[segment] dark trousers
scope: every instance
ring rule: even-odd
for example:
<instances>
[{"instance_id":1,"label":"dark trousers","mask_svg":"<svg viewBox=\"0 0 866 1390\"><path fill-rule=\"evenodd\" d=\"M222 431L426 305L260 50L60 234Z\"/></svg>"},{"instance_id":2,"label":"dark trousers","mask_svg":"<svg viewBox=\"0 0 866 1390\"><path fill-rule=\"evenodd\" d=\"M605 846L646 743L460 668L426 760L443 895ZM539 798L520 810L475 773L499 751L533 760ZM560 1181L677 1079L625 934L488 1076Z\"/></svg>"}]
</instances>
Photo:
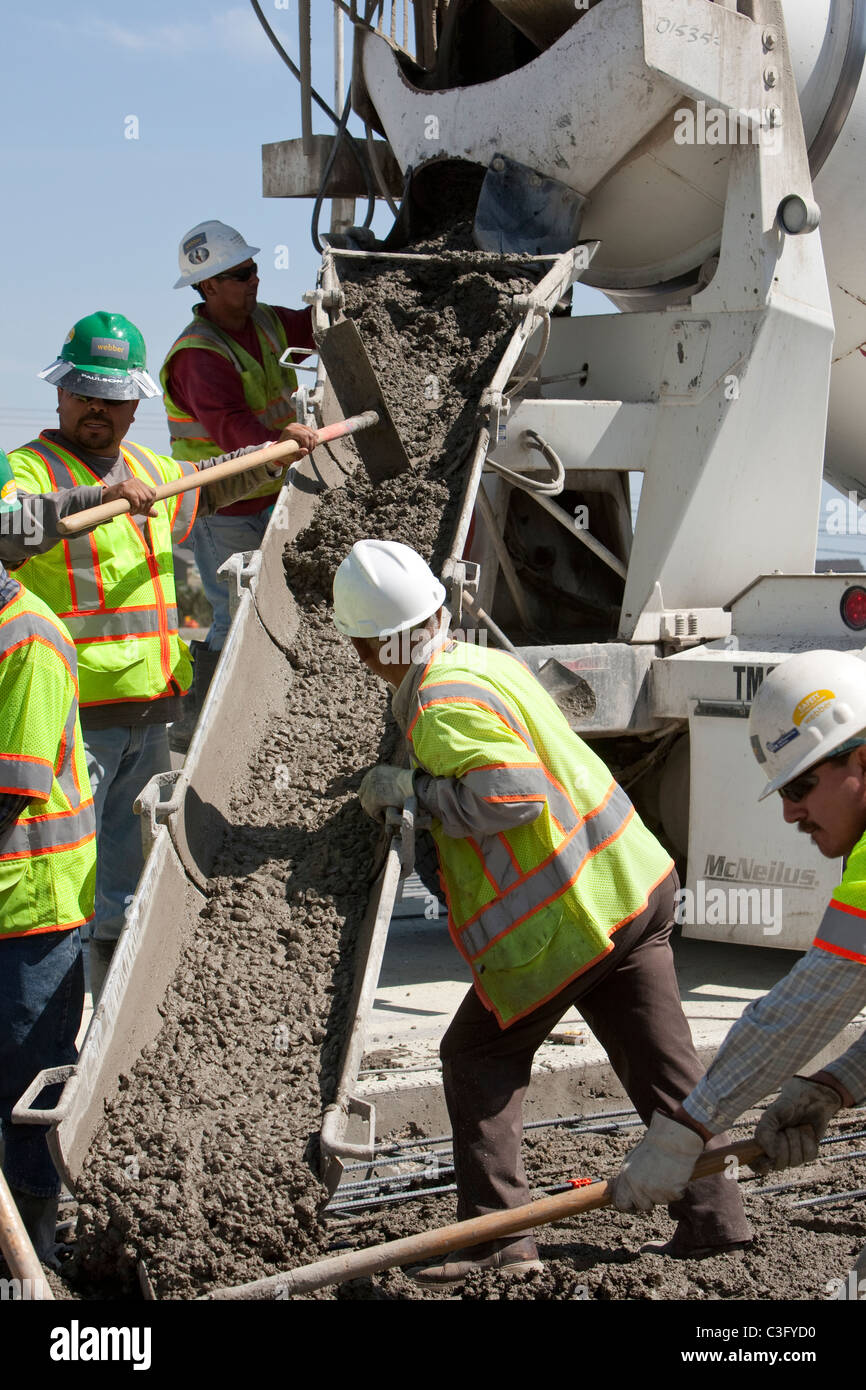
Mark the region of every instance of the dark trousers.
<instances>
[{"instance_id":1,"label":"dark trousers","mask_svg":"<svg viewBox=\"0 0 866 1390\"><path fill-rule=\"evenodd\" d=\"M84 978L80 936L78 928L0 939L0 1126L5 1144L4 1173L10 1186L29 1196L47 1199L60 1193L60 1182L47 1145L48 1127L11 1123L12 1108L40 1070L76 1062L75 1040L80 1025L84 999ZM45 1089L37 1101L41 1109L57 1105L62 1086L54 1085Z\"/></svg>"},{"instance_id":2,"label":"dark trousers","mask_svg":"<svg viewBox=\"0 0 866 1390\"><path fill-rule=\"evenodd\" d=\"M648 1123L655 1108L670 1116L703 1074L681 1005L670 940L677 877L673 872L653 893L645 911L615 934L613 952L536 1010L503 1030L471 988L452 1021L440 1045L445 1094L452 1126L459 1220L527 1203L530 1197L521 1155L523 1102L535 1052L568 1008L576 1003L591 1030L606 1050L614 1070L644 1123ZM689 1185L682 1199L669 1206L670 1216L678 1222L673 1245L680 1250L750 1238L737 1183L720 1174ZM707 1146L713 1148L728 1142L721 1134Z\"/></svg>"}]
</instances>

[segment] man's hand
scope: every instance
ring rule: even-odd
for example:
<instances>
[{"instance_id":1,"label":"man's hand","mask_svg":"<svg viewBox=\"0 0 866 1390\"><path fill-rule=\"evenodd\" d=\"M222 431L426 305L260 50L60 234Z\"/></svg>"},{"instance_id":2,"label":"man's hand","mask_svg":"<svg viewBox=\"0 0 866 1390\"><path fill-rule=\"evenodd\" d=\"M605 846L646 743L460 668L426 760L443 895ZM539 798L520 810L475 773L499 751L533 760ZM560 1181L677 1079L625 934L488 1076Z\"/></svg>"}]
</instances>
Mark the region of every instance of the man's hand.
<instances>
[{"instance_id":1,"label":"man's hand","mask_svg":"<svg viewBox=\"0 0 866 1390\"><path fill-rule=\"evenodd\" d=\"M314 450L318 442L317 431L300 424L294 423L285 427L279 436L279 442L294 441L299 445L299 456L304 456Z\"/></svg>"},{"instance_id":2,"label":"man's hand","mask_svg":"<svg viewBox=\"0 0 866 1390\"><path fill-rule=\"evenodd\" d=\"M366 774L359 789L359 797L363 809L372 818L380 822L384 821L385 809L390 806L401 808L407 798L414 795L413 770L384 764L376 767Z\"/></svg>"},{"instance_id":3,"label":"man's hand","mask_svg":"<svg viewBox=\"0 0 866 1390\"><path fill-rule=\"evenodd\" d=\"M128 501L131 515L142 514L146 516L156 516L154 489L135 477L103 488L102 501L106 503L123 500Z\"/></svg>"},{"instance_id":4,"label":"man's hand","mask_svg":"<svg viewBox=\"0 0 866 1390\"><path fill-rule=\"evenodd\" d=\"M612 1204L621 1212L648 1211L657 1203L669 1203L681 1197L690 1179L694 1166L704 1147L704 1140L697 1132L655 1111L645 1138L626 1156L620 1171L613 1180Z\"/></svg>"},{"instance_id":5,"label":"man's hand","mask_svg":"<svg viewBox=\"0 0 866 1390\"><path fill-rule=\"evenodd\" d=\"M830 1087L796 1075L784 1084L777 1100L767 1108L756 1128L755 1139L767 1156L751 1162L750 1166L761 1175L814 1161L818 1155L818 1142L823 1136L830 1120L842 1106L842 1097Z\"/></svg>"}]
</instances>

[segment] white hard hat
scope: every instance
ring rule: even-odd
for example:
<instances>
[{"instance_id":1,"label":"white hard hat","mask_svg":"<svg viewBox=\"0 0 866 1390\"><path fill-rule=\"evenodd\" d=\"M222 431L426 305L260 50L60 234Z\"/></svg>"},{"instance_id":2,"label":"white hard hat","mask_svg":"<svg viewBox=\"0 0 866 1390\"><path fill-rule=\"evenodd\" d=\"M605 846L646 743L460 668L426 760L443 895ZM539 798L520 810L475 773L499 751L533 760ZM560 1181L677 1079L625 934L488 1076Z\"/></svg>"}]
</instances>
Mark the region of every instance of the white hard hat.
<instances>
[{"instance_id":1,"label":"white hard hat","mask_svg":"<svg viewBox=\"0 0 866 1390\"><path fill-rule=\"evenodd\" d=\"M752 703L749 726L751 748L769 780L760 801L822 760L845 751L845 745L866 741L866 666L863 655L818 649L787 658L764 679Z\"/></svg>"},{"instance_id":2,"label":"white hard hat","mask_svg":"<svg viewBox=\"0 0 866 1390\"><path fill-rule=\"evenodd\" d=\"M446 590L417 552L400 542L366 539L356 543L338 568L333 582L334 622L339 632L346 636L370 638L385 637L423 622L439 609L446 597Z\"/></svg>"},{"instance_id":3,"label":"white hard hat","mask_svg":"<svg viewBox=\"0 0 866 1390\"><path fill-rule=\"evenodd\" d=\"M181 274L173 288L181 288L195 285L203 280L239 265L257 254L260 249L247 245L237 230L219 221L211 220L200 223L191 229L181 240L178 257Z\"/></svg>"}]
</instances>

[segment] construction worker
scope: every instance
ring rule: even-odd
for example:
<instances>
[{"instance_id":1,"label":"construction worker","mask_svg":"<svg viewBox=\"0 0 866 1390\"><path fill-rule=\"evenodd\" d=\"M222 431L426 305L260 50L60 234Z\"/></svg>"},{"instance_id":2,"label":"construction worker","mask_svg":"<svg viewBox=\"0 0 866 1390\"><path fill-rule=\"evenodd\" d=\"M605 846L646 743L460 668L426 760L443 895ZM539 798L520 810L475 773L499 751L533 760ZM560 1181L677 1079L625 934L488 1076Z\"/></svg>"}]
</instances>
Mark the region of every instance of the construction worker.
<instances>
[{"instance_id":1,"label":"construction worker","mask_svg":"<svg viewBox=\"0 0 866 1390\"><path fill-rule=\"evenodd\" d=\"M727 1036L709 1070L672 1114L655 1113L645 1138L627 1157L614 1183L614 1203L622 1211L649 1210L654 1203L678 1199L706 1142L783 1082L780 1095L764 1112L754 1134L767 1157L752 1164L761 1173L813 1161L830 1119L841 1109L866 1100L866 1032L841 1056L808 1077L795 1073L824 1047L866 1006L866 663L856 655L830 651L814 651L793 656L776 667L763 682L753 702L750 717L750 744L768 780L760 800L778 790L786 823L808 836L825 857L846 857L843 879L834 892L811 948L768 994L749 1005ZM866 1249L858 1260L858 1275L866 1280Z\"/></svg>"},{"instance_id":2,"label":"construction worker","mask_svg":"<svg viewBox=\"0 0 866 1390\"><path fill-rule=\"evenodd\" d=\"M17 563L25 545L31 551L57 542L50 532L56 516L92 503L85 489L75 498L20 499L5 455L0 450L0 1121L5 1149L2 1169L40 1259L52 1258L60 1183L46 1143L47 1127L11 1124L12 1108L40 1070L76 1061L75 1041L82 1014L84 982L79 928L92 918L95 880L95 817L78 717L75 647L68 632L49 607L8 573L3 562ZM60 1087L46 1090L42 1105L55 1105Z\"/></svg>"},{"instance_id":3,"label":"construction worker","mask_svg":"<svg viewBox=\"0 0 866 1390\"><path fill-rule=\"evenodd\" d=\"M522 662L505 653L449 639L442 586L415 550L398 543L364 539L342 562L334 579L334 620L369 670L393 686L392 713L408 741L413 768L380 765L365 775L359 793L363 809L376 818L413 795L430 816L447 900L450 935L473 972L473 984L440 1044L445 1093L452 1124L459 1220L524 1204L530 1199L521 1159L522 1105L535 1052L567 1009L577 1002L641 1115L660 1107L671 1114L701 1072L680 1002L669 941L677 882L670 857L643 824L601 760L573 732L556 704ZM667 1253L682 1257L727 1250L751 1238L735 1185L714 1178L692 1186L671 1210L679 1225ZM414 1274L420 1284L450 1284L481 1267L522 1273L539 1268L535 1241L526 1236L463 1252Z\"/></svg>"},{"instance_id":4,"label":"construction worker","mask_svg":"<svg viewBox=\"0 0 866 1390\"><path fill-rule=\"evenodd\" d=\"M61 616L71 632L78 654L82 727L95 803L99 852L95 918L90 948L91 978L97 995L143 865L140 825L132 809L135 798L151 777L171 766L165 726L177 717L192 674L187 648L179 638L171 546L188 535L198 510L205 513L273 480L274 472L264 467L154 503L154 487L219 463L218 457L197 464L165 458L144 447L124 441L141 397L159 395L159 388L146 371L145 343L137 327L122 315L100 311L79 320L69 332L58 359L38 375L58 388L59 430L48 430L9 456L19 486L38 493L84 484L127 484L131 512L88 535L71 538L44 555L34 555L20 568L21 581Z\"/></svg>"},{"instance_id":5,"label":"construction worker","mask_svg":"<svg viewBox=\"0 0 866 1390\"><path fill-rule=\"evenodd\" d=\"M290 360L299 362L314 347L310 309L299 311L257 303L258 271L253 258L260 249L247 245L238 231L217 220L199 223L184 236L179 247L180 276L174 288L193 287L203 302L193 306L193 317L169 350L160 374L174 458L196 462L236 449L280 438L295 440L311 451L315 443L313 431L296 422L292 396L298 387L295 371L280 362L290 347L302 350ZM213 622L204 643L193 643L194 683L183 719L170 732L171 747L184 752L226 638L230 624L228 583L216 573L231 554L260 548L282 481L280 477L244 499L197 520L193 533L194 555L205 593L213 609Z\"/></svg>"}]
</instances>

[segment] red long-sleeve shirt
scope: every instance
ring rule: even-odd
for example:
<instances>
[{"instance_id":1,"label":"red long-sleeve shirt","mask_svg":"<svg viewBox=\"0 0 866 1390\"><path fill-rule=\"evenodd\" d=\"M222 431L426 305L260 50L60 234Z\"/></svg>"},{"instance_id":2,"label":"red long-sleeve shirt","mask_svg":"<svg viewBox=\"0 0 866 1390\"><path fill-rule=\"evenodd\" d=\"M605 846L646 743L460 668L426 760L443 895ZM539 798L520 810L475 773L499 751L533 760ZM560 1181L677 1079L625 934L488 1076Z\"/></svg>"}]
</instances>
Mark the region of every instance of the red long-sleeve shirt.
<instances>
[{"instance_id":1,"label":"red long-sleeve shirt","mask_svg":"<svg viewBox=\"0 0 866 1390\"><path fill-rule=\"evenodd\" d=\"M176 353L169 366L169 392L175 402L201 424L224 452L269 442L274 438L274 432L259 422L246 403L239 374L229 361L211 350L189 347ZM279 306L271 306L282 321L290 346L304 349L293 357L299 363L315 346L312 331L312 309L294 310ZM258 338L251 318L242 332L230 335L254 360L262 361ZM246 499L221 510L220 515L238 515L259 512L272 504L272 497ZM208 317L205 309L200 316Z\"/></svg>"}]
</instances>

